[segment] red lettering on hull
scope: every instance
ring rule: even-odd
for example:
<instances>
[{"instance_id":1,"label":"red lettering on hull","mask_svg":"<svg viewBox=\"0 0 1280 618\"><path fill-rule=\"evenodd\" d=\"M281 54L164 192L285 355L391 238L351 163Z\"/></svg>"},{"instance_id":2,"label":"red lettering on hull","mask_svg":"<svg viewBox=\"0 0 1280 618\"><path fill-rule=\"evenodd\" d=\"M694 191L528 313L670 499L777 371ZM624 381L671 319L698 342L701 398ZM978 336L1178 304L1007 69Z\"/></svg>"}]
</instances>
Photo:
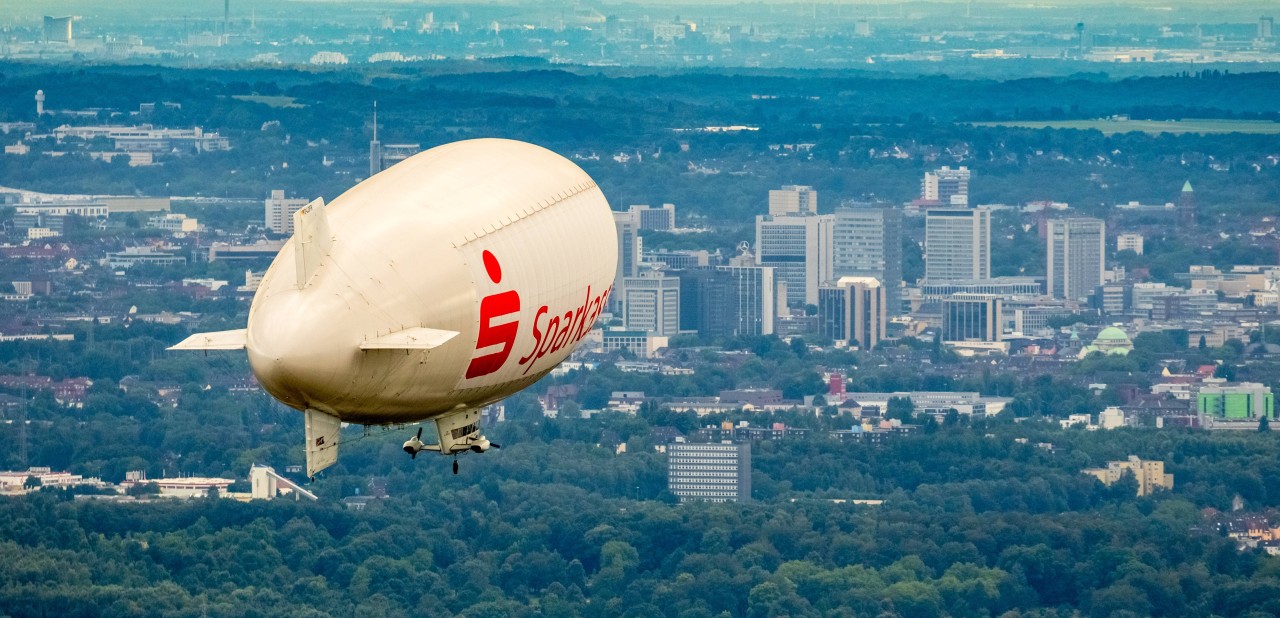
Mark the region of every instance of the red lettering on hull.
<instances>
[{"instance_id":1,"label":"red lettering on hull","mask_svg":"<svg viewBox=\"0 0 1280 618\"><path fill-rule=\"evenodd\" d=\"M523 374L527 374L536 362L545 356L575 344L587 335L598 318L612 288L608 288L600 295L593 297L591 286L587 286L583 303L579 306L565 311L552 313L549 306L543 304L537 311L532 325L533 346L529 353L518 359L518 364L525 366ZM519 319L500 321L503 317L516 315L521 309L520 297L517 291L509 290L484 297L480 302L479 323L475 353L499 346L498 350L472 358L465 374L466 379L482 377L499 371L510 358L515 341L519 333ZM489 279L496 284L501 282L502 274L498 259L487 249L481 255ZM543 322L548 313L550 318Z\"/></svg>"}]
</instances>

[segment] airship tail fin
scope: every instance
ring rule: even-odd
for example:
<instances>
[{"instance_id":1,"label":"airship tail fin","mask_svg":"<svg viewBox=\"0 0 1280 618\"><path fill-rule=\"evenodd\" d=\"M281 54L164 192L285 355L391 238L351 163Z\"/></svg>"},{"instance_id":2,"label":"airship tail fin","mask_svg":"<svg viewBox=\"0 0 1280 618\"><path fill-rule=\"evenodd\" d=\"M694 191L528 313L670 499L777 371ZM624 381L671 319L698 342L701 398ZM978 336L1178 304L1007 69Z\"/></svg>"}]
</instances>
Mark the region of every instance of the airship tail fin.
<instances>
[{"instance_id":1,"label":"airship tail fin","mask_svg":"<svg viewBox=\"0 0 1280 618\"><path fill-rule=\"evenodd\" d=\"M385 335L363 341L359 346L361 350L379 350L383 349L400 350L428 350L436 348L460 334L456 331L434 329L425 327L415 327L398 331Z\"/></svg>"},{"instance_id":2,"label":"airship tail fin","mask_svg":"<svg viewBox=\"0 0 1280 618\"><path fill-rule=\"evenodd\" d=\"M294 213L294 224L295 254L298 289L305 289L310 283L323 259L328 255L333 240L327 217L327 210L322 197L317 199Z\"/></svg>"},{"instance_id":3,"label":"airship tail fin","mask_svg":"<svg viewBox=\"0 0 1280 618\"><path fill-rule=\"evenodd\" d=\"M307 475L313 477L320 471L337 462L341 422L337 417L316 410L306 409L305 415Z\"/></svg>"},{"instance_id":4,"label":"airship tail fin","mask_svg":"<svg viewBox=\"0 0 1280 618\"><path fill-rule=\"evenodd\" d=\"M190 336L179 343L167 349L169 350L237 350L244 349L246 345L246 329L238 329L224 331L197 333Z\"/></svg>"}]
</instances>

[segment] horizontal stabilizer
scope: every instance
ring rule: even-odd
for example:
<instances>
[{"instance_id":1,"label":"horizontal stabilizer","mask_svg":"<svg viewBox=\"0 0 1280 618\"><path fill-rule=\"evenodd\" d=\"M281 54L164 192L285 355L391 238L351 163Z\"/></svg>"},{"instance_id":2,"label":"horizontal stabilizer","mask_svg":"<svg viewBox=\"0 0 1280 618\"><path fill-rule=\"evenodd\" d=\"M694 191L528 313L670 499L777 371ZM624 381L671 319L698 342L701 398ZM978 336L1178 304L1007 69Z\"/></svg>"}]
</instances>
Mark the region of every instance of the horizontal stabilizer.
<instances>
[{"instance_id":1,"label":"horizontal stabilizer","mask_svg":"<svg viewBox=\"0 0 1280 618\"><path fill-rule=\"evenodd\" d=\"M330 229L325 205L322 198L317 198L305 207L293 213L294 229L296 278L298 289L305 289L310 283L323 259L328 256L333 239Z\"/></svg>"},{"instance_id":2,"label":"horizontal stabilizer","mask_svg":"<svg viewBox=\"0 0 1280 618\"><path fill-rule=\"evenodd\" d=\"M244 349L246 345L246 329L231 330L193 334L178 344L167 349L171 350L237 350Z\"/></svg>"},{"instance_id":3,"label":"horizontal stabilizer","mask_svg":"<svg viewBox=\"0 0 1280 618\"><path fill-rule=\"evenodd\" d=\"M400 350L428 350L438 347L460 334L454 331L434 329L425 327L414 327L363 341L360 345L361 350L377 350L381 349Z\"/></svg>"}]
</instances>

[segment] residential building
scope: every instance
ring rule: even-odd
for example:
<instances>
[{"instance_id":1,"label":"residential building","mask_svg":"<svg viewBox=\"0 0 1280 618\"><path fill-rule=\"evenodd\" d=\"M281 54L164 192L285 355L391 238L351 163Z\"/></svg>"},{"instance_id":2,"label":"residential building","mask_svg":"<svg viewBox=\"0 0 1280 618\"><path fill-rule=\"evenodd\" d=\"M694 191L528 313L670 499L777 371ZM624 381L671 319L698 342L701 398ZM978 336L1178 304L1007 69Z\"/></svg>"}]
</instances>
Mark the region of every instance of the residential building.
<instances>
[{"instance_id":1,"label":"residential building","mask_svg":"<svg viewBox=\"0 0 1280 618\"><path fill-rule=\"evenodd\" d=\"M818 289L821 284L832 279L832 250L834 223L834 215L788 216L760 216L756 217L756 257L758 266L773 267L775 283L786 284L786 306L800 307L818 304Z\"/></svg>"},{"instance_id":2,"label":"residential building","mask_svg":"<svg viewBox=\"0 0 1280 618\"><path fill-rule=\"evenodd\" d=\"M990 278L990 244L991 214L989 209L980 207L973 209L931 209L926 212L925 265L925 279L930 282L964 280L969 281Z\"/></svg>"},{"instance_id":3,"label":"residential building","mask_svg":"<svg viewBox=\"0 0 1280 618\"><path fill-rule=\"evenodd\" d=\"M818 311L821 334L835 341L859 346L865 349L872 349L884 338L887 321L886 296L885 287L873 277L842 277L833 285L827 285L820 288Z\"/></svg>"},{"instance_id":4,"label":"residential building","mask_svg":"<svg viewBox=\"0 0 1280 618\"><path fill-rule=\"evenodd\" d=\"M1089 468L1081 471L1097 478L1104 484L1109 486L1120 479L1127 473L1132 474L1138 483L1137 496L1149 496L1157 489L1163 489L1172 491L1174 483L1173 474L1164 474L1164 463L1160 461L1145 461L1131 454L1126 461L1108 461L1106 468Z\"/></svg>"},{"instance_id":5,"label":"residential building","mask_svg":"<svg viewBox=\"0 0 1280 618\"><path fill-rule=\"evenodd\" d=\"M769 191L769 215L774 217L792 215L808 215L817 214L818 204L818 194L811 186L785 185L781 189Z\"/></svg>"},{"instance_id":6,"label":"residential building","mask_svg":"<svg viewBox=\"0 0 1280 618\"><path fill-rule=\"evenodd\" d=\"M294 233L293 222L294 213L308 205L310 201L306 199L286 198L284 190L273 190L270 197L264 201L265 221L266 228L278 235L290 236Z\"/></svg>"},{"instance_id":7,"label":"residential building","mask_svg":"<svg viewBox=\"0 0 1280 618\"><path fill-rule=\"evenodd\" d=\"M1047 261L1046 280L1048 294L1053 297L1079 301L1086 300L1103 281L1103 273L1105 266L1105 223L1099 219L1085 218L1052 219L1048 223L1046 257Z\"/></svg>"},{"instance_id":8,"label":"residential building","mask_svg":"<svg viewBox=\"0 0 1280 618\"><path fill-rule=\"evenodd\" d=\"M682 502L695 501L724 502L749 500L751 495L751 443L724 443L712 444L676 442L667 446L668 462L668 487L670 492L679 497Z\"/></svg>"},{"instance_id":9,"label":"residential building","mask_svg":"<svg viewBox=\"0 0 1280 618\"><path fill-rule=\"evenodd\" d=\"M1144 236L1141 234L1129 232L1131 233L1122 233L1117 236L1117 251L1132 251L1138 255L1142 255L1144 251Z\"/></svg>"},{"instance_id":10,"label":"residential building","mask_svg":"<svg viewBox=\"0 0 1280 618\"><path fill-rule=\"evenodd\" d=\"M836 209L833 233L833 277L837 278L849 276L874 278L881 282L885 292L885 303L890 316L902 313L902 227L901 210L894 208L855 207Z\"/></svg>"},{"instance_id":11,"label":"residential building","mask_svg":"<svg viewBox=\"0 0 1280 618\"><path fill-rule=\"evenodd\" d=\"M974 294L956 294L946 298L943 302L942 317L942 340L949 342L1001 342L1004 322L1002 312L1003 299L996 295Z\"/></svg>"}]
</instances>

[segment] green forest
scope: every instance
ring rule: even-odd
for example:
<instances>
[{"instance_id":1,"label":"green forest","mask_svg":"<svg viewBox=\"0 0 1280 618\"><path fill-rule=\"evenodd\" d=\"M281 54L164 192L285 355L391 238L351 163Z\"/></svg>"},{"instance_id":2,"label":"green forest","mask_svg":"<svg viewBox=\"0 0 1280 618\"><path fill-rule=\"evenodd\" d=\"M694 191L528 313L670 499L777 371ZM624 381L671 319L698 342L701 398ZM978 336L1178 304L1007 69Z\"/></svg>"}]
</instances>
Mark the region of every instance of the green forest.
<instances>
[{"instance_id":1,"label":"green forest","mask_svg":"<svg viewBox=\"0 0 1280 618\"><path fill-rule=\"evenodd\" d=\"M654 423L697 421L656 409L637 416L513 420L494 430L511 444L501 451L466 459L458 477L433 458L410 462L391 439L365 441L348 450L337 473L315 484L325 497L316 503L203 500L120 505L78 500L54 488L0 502L0 610L12 616L452 616L1270 616L1280 612L1280 558L1237 549L1209 517L1239 494L1251 510L1280 504L1280 478L1268 473L1280 452L1274 434L1063 430L1046 423L948 421L876 446L835 443L823 437L758 443L754 451L755 501L737 504L677 504L662 489L665 463L646 438ZM1176 490L1138 499L1131 477L1107 488L1078 470L1131 454L1164 459ZM389 495L360 511L347 510L332 496L357 492L373 473L384 477ZM596 441L607 432L633 446L622 456ZM879 507L838 502L854 498L884 499Z\"/></svg>"}]
</instances>

